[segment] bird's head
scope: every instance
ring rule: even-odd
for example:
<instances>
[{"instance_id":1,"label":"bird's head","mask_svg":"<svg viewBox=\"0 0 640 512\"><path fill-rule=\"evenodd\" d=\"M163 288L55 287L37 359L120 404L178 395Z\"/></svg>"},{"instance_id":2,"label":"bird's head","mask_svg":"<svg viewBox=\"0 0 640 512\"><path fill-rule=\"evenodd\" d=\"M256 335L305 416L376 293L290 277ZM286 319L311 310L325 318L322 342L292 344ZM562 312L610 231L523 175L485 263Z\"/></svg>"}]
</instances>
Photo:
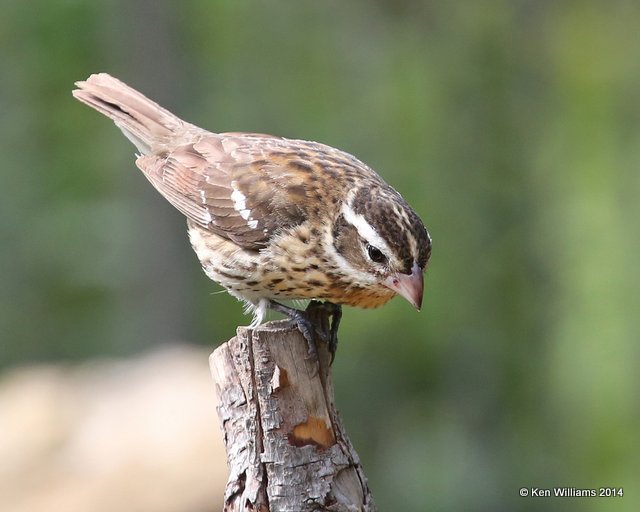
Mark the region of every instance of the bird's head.
<instances>
[{"instance_id":1,"label":"bird's head","mask_svg":"<svg viewBox=\"0 0 640 512\"><path fill-rule=\"evenodd\" d=\"M384 288L403 297L419 310L422 304L423 288L423 274L431 254L431 239L421 220L413 210L395 190L387 187L366 187L351 191L347 199L343 204L333 227L333 244L341 267L347 267L359 286Z\"/></svg>"}]
</instances>

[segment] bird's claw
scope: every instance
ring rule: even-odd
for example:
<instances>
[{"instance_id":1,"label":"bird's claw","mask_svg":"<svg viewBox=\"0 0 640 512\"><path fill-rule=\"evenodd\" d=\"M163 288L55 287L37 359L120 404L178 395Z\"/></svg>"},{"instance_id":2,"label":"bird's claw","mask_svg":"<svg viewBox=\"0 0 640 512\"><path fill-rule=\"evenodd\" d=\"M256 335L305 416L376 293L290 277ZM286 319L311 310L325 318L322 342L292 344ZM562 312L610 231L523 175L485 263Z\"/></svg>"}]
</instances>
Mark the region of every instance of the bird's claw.
<instances>
[{"instance_id":1,"label":"bird's claw","mask_svg":"<svg viewBox=\"0 0 640 512\"><path fill-rule=\"evenodd\" d=\"M315 301L311 301L305 312L307 315L312 316L316 319L317 330L321 335L323 342L327 343L328 350L331 355L330 365L333 362L337 350L338 338L337 334L342 316L342 309L340 305L327 301L323 302ZM329 316L332 319L329 321Z\"/></svg>"},{"instance_id":2,"label":"bird's claw","mask_svg":"<svg viewBox=\"0 0 640 512\"><path fill-rule=\"evenodd\" d=\"M303 311L287 306L275 301L271 301L270 305L271 309L281 313L288 317L296 326L300 331L307 342L309 354L311 358L318 358L318 352L316 343L317 339L326 344L331 356L331 364L334 360L338 342L337 333L342 314L341 306L330 302L311 301L307 309Z\"/></svg>"},{"instance_id":3,"label":"bird's claw","mask_svg":"<svg viewBox=\"0 0 640 512\"><path fill-rule=\"evenodd\" d=\"M308 353L311 358L317 358L316 336L322 339L322 341L326 341L324 333L317 329L313 322L302 312L299 317L292 320L300 331L307 342L308 348Z\"/></svg>"},{"instance_id":4,"label":"bird's claw","mask_svg":"<svg viewBox=\"0 0 640 512\"><path fill-rule=\"evenodd\" d=\"M324 328L320 330L323 335L323 341L327 342L327 347L331 355L331 364L333 361L337 350L338 340L338 330L342 316L342 308L340 305L327 301L323 303L312 302L309 307L313 304L313 307L319 308L327 319L328 328ZM330 324L328 317L331 317Z\"/></svg>"}]
</instances>

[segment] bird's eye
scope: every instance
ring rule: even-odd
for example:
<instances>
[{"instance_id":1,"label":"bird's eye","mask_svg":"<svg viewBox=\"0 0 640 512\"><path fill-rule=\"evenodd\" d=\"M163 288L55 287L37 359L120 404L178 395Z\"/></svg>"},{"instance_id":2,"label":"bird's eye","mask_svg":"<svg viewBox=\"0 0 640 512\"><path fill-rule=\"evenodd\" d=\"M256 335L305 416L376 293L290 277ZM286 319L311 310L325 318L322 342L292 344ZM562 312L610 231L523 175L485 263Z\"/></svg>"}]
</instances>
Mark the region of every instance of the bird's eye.
<instances>
[{"instance_id":1,"label":"bird's eye","mask_svg":"<svg viewBox=\"0 0 640 512\"><path fill-rule=\"evenodd\" d=\"M366 248L368 256L373 262L382 264L387 262L387 258L379 249L367 243Z\"/></svg>"}]
</instances>

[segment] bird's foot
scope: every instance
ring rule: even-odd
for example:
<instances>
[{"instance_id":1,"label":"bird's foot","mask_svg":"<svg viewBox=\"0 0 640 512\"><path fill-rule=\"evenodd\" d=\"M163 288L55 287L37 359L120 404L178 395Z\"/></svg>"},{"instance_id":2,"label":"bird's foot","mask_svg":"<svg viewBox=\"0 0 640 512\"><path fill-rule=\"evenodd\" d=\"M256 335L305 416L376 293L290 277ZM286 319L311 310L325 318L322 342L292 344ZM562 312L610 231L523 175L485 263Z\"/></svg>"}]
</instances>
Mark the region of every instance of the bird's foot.
<instances>
[{"instance_id":1,"label":"bird's foot","mask_svg":"<svg viewBox=\"0 0 640 512\"><path fill-rule=\"evenodd\" d=\"M286 316L294 323L301 332L307 342L310 356L317 358L317 350L316 339L326 343L331 357L331 363L333 362L337 348L337 333L342 315L342 311L341 306L330 302L311 301L308 306L304 311L293 308L272 300L269 303L269 308ZM331 316L331 322L328 321Z\"/></svg>"},{"instance_id":2,"label":"bird's foot","mask_svg":"<svg viewBox=\"0 0 640 512\"><path fill-rule=\"evenodd\" d=\"M309 316L307 312L290 307L272 300L269 303L269 308L288 317L291 322L298 328L307 342L308 346L308 350L311 357L317 357L317 353L316 340L318 337L324 341L327 341L325 333L322 332Z\"/></svg>"},{"instance_id":3,"label":"bird's foot","mask_svg":"<svg viewBox=\"0 0 640 512\"><path fill-rule=\"evenodd\" d=\"M333 361L337 350L338 340L337 334L342 316L342 306L328 301L323 302L315 301L311 301L305 312L312 318L317 318L317 324L321 326L321 332L323 332L327 347L331 355L331 364ZM331 320L329 323L329 316Z\"/></svg>"}]
</instances>

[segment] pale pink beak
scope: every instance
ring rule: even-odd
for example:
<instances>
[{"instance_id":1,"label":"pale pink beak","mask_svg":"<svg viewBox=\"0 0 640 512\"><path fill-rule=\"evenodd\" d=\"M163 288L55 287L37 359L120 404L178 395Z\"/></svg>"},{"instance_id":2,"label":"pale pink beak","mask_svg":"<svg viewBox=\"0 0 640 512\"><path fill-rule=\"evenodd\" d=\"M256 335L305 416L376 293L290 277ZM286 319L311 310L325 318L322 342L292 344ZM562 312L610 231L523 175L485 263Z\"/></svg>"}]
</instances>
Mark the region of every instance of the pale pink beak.
<instances>
[{"instance_id":1,"label":"pale pink beak","mask_svg":"<svg viewBox=\"0 0 640 512\"><path fill-rule=\"evenodd\" d=\"M420 310L423 296L423 273L417 263L414 263L411 274L403 274L399 273L391 275L384 280L383 284L390 289L406 299L409 302L418 310Z\"/></svg>"}]
</instances>

